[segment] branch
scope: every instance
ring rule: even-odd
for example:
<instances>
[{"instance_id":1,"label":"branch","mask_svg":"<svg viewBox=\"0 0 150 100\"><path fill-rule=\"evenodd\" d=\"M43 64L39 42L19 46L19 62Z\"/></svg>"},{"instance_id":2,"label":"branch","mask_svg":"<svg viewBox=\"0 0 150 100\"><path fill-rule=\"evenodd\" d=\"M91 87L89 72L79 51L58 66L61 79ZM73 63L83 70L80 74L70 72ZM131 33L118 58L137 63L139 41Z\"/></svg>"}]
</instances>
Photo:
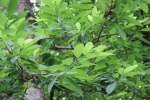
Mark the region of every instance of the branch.
<instances>
[{"instance_id":1,"label":"branch","mask_svg":"<svg viewBox=\"0 0 150 100\"><path fill-rule=\"evenodd\" d=\"M6 48L9 53L13 55L13 53L7 46L1 38L1 40L2 42Z\"/></svg>"},{"instance_id":2,"label":"branch","mask_svg":"<svg viewBox=\"0 0 150 100\"><path fill-rule=\"evenodd\" d=\"M65 46L51 46L50 49L53 50L73 50L74 48L73 47Z\"/></svg>"},{"instance_id":3,"label":"branch","mask_svg":"<svg viewBox=\"0 0 150 100\"><path fill-rule=\"evenodd\" d=\"M134 92L130 100L134 100L135 95L136 96Z\"/></svg>"},{"instance_id":4,"label":"branch","mask_svg":"<svg viewBox=\"0 0 150 100\"><path fill-rule=\"evenodd\" d=\"M113 2L113 0L111 0L111 6L110 4L109 8L105 13L103 17L103 18L107 18L111 13L111 10L115 8L116 6L112 4Z\"/></svg>"},{"instance_id":5,"label":"branch","mask_svg":"<svg viewBox=\"0 0 150 100\"><path fill-rule=\"evenodd\" d=\"M108 19L106 18L111 14L111 10L115 8L117 6L113 5L113 0L111 0L111 6L110 4L109 8L105 13L103 17L104 18ZM99 40L101 36L101 34L104 28L105 24L105 22L103 23L97 38L92 40L93 43L99 42Z\"/></svg>"},{"instance_id":6,"label":"branch","mask_svg":"<svg viewBox=\"0 0 150 100\"><path fill-rule=\"evenodd\" d=\"M117 34L105 34L107 35L103 35L100 37L110 36L119 35Z\"/></svg>"},{"instance_id":7,"label":"branch","mask_svg":"<svg viewBox=\"0 0 150 100\"><path fill-rule=\"evenodd\" d=\"M100 37L105 25L105 21L102 25L102 26L98 35L99 36L91 41L94 43L99 42Z\"/></svg>"}]
</instances>

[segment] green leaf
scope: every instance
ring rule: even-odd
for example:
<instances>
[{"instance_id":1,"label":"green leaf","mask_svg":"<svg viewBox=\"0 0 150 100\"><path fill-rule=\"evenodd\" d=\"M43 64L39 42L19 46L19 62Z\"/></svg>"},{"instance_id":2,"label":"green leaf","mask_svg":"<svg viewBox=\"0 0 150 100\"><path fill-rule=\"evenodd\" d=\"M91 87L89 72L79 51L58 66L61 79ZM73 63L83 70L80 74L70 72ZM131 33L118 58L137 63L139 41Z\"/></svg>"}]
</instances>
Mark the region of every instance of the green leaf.
<instances>
[{"instance_id":1,"label":"green leaf","mask_svg":"<svg viewBox=\"0 0 150 100\"><path fill-rule=\"evenodd\" d=\"M0 26L6 25L5 24L7 21L7 17L4 13L0 13Z\"/></svg>"},{"instance_id":2,"label":"green leaf","mask_svg":"<svg viewBox=\"0 0 150 100\"><path fill-rule=\"evenodd\" d=\"M24 38L19 38L17 42L21 47L23 46L24 42Z\"/></svg>"},{"instance_id":3,"label":"green leaf","mask_svg":"<svg viewBox=\"0 0 150 100\"><path fill-rule=\"evenodd\" d=\"M150 28L144 28L142 29L140 30L142 31L150 31Z\"/></svg>"},{"instance_id":4,"label":"green leaf","mask_svg":"<svg viewBox=\"0 0 150 100\"><path fill-rule=\"evenodd\" d=\"M78 21L76 24L76 26L78 30L79 32L81 28L81 25Z\"/></svg>"},{"instance_id":5,"label":"green leaf","mask_svg":"<svg viewBox=\"0 0 150 100\"><path fill-rule=\"evenodd\" d=\"M140 26L142 26L142 24L135 19L130 17L126 17L124 18L133 24Z\"/></svg>"},{"instance_id":6,"label":"green leaf","mask_svg":"<svg viewBox=\"0 0 150 100\"><path fill-rule=\"evenodd\" d=\"M118 71L118 72L121 76L124 72L124 69L123 68L119 68Z\"/></svg>"},{"instance_id":7,"label":"green leaf","mask_svg":"<svg viewBox=\"0 0 150 100\"><path fill-rule=\"evenodd\" d=\"M117 25L115 25L117 31L120 36L123 40L126 40L126 33Z\"/></svg>"},{"instance_id":8,"label":"green leaf","mask_svg":"<svg viewBox=\"0 0 150 100\"><path fill-rule=\"evenodd\" d=\"M75 33L79 33L79 31L77 30L71 30L67 33L73 33L71 34Z\"/></svg>"},{"instance_id":9,"label":"green leaf","mask_svg":"<svg viewBox=\"0 0 150 100\"><path fill-rule=\"evenodd\" d=\"M146 13L148 13L149 9L148 5L144 3L138 3L140 4L140 8Z\"/></svg>"},{"instance_id":10,"label":"green leaf","mask_svg":"<svg viewBox=\"0 0 150 100\"><path fill-rule=\"evenodd\" d=\"M131 73L127 73L126 76L130 77L134 77L136 75L145 75L147 73L145 72L129 72Z\"/></svg>"},{"instance_id":11,"label":"green leaf","mask_svg":"<svg viewBox=\"0 0 150 100\"><path fill-rule=\"evenodd\" d=\"M78 58L83 52L84 46L83 44L79 44L75 46L73 51L74 55Z\"/></svg>"},{"instance_id":12,"label":"green leaf","mask_svg":"<svg viewBox=\"0 0 150 100\"><path fill-rule=\"evenodd\" d=\"M47 70L50 71L64 71L65 69L66 68L62 65L55 65L47 67Z\"/></svg>"},{"instance_id":13,"label":"green leaf","mask_svg":"<svg viewBox=\"0 0 150 100\"><path fill-rule=\"evenodd\" d=\"M99 4L100 4L103 9L107 9L106 8L105 0L97 0Z\"/></svg>"},{"instance_id":14,"label":"green leaf","mask_svg":"<svg viewBox=\"0 0 150 100\"><path fill-rule=\"evenodd\" d=\"M0 79L7 77L9 73L5 73L7 72L4 70L0 70Z\"/></svg>"},{"instance_id":15,"label":"green leaf","mask_svg":"<svg viewBox=\"0 0 150 100\"><path fill-rule=\"evenodd\" d=\"M56 4L59 5L61 1L62 0L55 0Z\"/></svg>"},{"instance_id":16,"label":"green leaf","mask_svg":"<svg viewBox=\"0 0 150 100\"><path fill-rule=\"evenodd\" d=\"M94 50L98 52L104 51L107 47L106 45L99 45L99 46L93 49Z\"/></svg>"},{"instance_id":17,"label":"green leaf","mask_svg":"<svg viewBox=\"0 0 150 100\"><path fill-rule=\"evenodd\" d=\"M90 6L86 4L87 5L83 4L74 3L68 6L76 9L84 10L90 8Z\"/></svg>"},{"instance_id":18,"label":"green leaf","mask_svg":"<svg viewBox=\"0 0 150 100\"><path fill-rule=\"evenodd\" d=\"M69 58L68 58L64 60L62 60L62 64L69 65L71 65L73 61L73 57Z\"/></svg>"},{"instance_id":19,"label":"green leaf","mask_svg":"<svg viewBox=\"0 0 150 100\"><path fill-rule=\"evenodd\" d=\"M90 15L87 16L89 21L92 22L93 22L93 17Z\"/></svg>"},{"instance_id":20,"label":"green leaf","mask_svg":"<svg viewBox=\"0 0 150 100\"><path fill-rule=\"evenodd\" d=\"M121 92L117 94L116 93L115 97L118 97L126 94L128 92Z\"/></svg>"},{"instance_id":21,"label":"green leaf","mask_svg":"<svg viewBox=\"0 0 150 100\"><path fill-rule=\"evenodd\" d=\"M92 16L96 16L97 14L97 7L95 6L92 10Z\"/></svg>"},{"instance_id":22,"label":"green leaf","mask_svg":"<svg viewBox=\"0 0 150 100\"><path fill-rule=\"evenodd\" d=\"M115 82L110 84L106 87L106 91L108 95L109 94L112 93L115 88L117 84L117 82Z\"/></svg>"},{"instance_id":23,"label":"green leaf","mask_svg":"<svg viewBox=\"0 0 150 100\"><path fill-rule=\"evenodd\" d=\"M26 48L33 44L39 40L41 39L35 38L33 39L28 39L24 41L24 46L25 44L24 48Z\"/></svg>"},{"instance_id":24,"label":"green leaf","mask_svg":"<svg viewBox=\"0 0 150 100\"><path fill-rule=\"evenodd\" d=\"M83 50L83 54L85 55L91 51L91 50L94 46L92 42L88 42L88 44L87 42Z\"/></svg>"},{"instance_id":25,"label":"green leaf","mask_svg":"<svg viewBox=\"0 0 150 100\"><path fill-rule=\"evenodd\" d=\"M76 82L73 81L70 77L66 76L64 78L68 84L69 85L75 90L82 96L83 96L83 92Z\"/></svg>"},{"instance_id":26,"label":"green leaf","mask_svg":"<svg viewBox=\"0 0 150 100\"><path fill-rule=\"evenodd\" d=\"M104 62L99 62L99 64L98 62L94 68L94 72L95 70L99 70L105 68L106 68L106 66Z\"/></svg>"},{"instance_id":27,"label":"green leaf","mask_svg":"<svg viewBox=\"0 0 150 100\"><path fill-rule=\"evenodd\" d=\"M114 54L106 52L96 52L94 53L90 53L86 55L86 56L90 58L98 57L102 56L100 57L106 57L110 55L114 55Z\"/></svg>"},{"instance_id":28,"label":"green leaf","mask_svg":"<svg viewBox=\"0 0 150 100\"><path fill-rule=\"evenodd\" d=\"M126 68L125 68L124 72L125 74L133 70L139 66L137 65L132 65L134 66L130 66Z\"/></svg>"},{"instance_id":29,"label":"green leaf","mask_svg":"<svg viewBox=\"0 0 150 100\"><path fill-rule=\"evenodd\" d=\"M129 5L129 9L132 11L136 10L136 6L137 7L135 2L131 1L130 1Z\"/></svg>"},{"instance_id":30,"label":"green leaf","mask_svg":"<svg viewBox=\"0 0 150 100\"><path fill-rule=\"evenodd\" d=\"M13 28L8 28L10 29L4 29L2 32L3 35L6 35L15 36L16 34L17 29Z\"/></svg>"},{"instance_id":31,"label":"green leaf","mask_svg":"<svg viewBox=\"0 0 150 100\"><path fill-rule=\"evenodd\" d=\"M10 60L12 63L13 63L17 61L19 57L20 56L16 56L14 57Z\"/></svg>"},{"instance_id":32,"label":"green leaf","mask_svg":"<svg viewBox=\"0 0 150 100\"><path fill-rule=\"evenodd\" d=\"M8 18L12 16L17 9L18 7L18 0L10 0L10 2L7 10L8 14Z\"/></svg>"},{"instance_id":33,"label":"green leaf","mask_svg":"<svg viewBox=\"0 0 150 100\"><path fill-rule=\"evenodd\" d=\"M143 3L150 4L150 0L141 0Z\"/></svg>"},{"instance_id":34,"label":"green leaf","mask_svg":"<svg viewBox=\"0 0 150 100\"><path fill-rule=\"evenodd\" d=\"M48 86L48 93L50 93L52 89L52 88L56 81L58 77L57 77L51 82L50 83Z\"/></svg>"},{"instance_id":35,"label":"green leaf","mask_svg":"<svg viewBox=\"0 0 150 100\"><path fill-rule=\"evenodd\" d=\"M7 4L8 4L10 0L1 0L1 5L3 9Z\"/></svg>"},{"instance_id":36,"label":"green leaf","mask_svg":"<svg viewBox=\"0 0 150 100\"><path fill-rule=\"evenodd\" d=\"M88 37L86 33L84 32L82 32L81 36L81 40L83 43L87 43L88 41Z\"/></svg>"}]
</instances>

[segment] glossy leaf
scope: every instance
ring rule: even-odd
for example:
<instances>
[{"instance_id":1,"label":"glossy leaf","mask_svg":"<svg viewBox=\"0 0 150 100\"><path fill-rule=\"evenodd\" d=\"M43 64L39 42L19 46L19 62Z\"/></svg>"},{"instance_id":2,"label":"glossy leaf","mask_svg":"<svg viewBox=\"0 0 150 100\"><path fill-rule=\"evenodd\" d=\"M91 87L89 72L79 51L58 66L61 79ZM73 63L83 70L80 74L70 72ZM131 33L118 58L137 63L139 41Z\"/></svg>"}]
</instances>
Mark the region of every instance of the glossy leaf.
<instances>
[{"instance_id":1,"label":"glossy leaf","mask_svg":"<svg viewBox=\"0 0 150 100\"><path fill-rule=\"evenodd\" d=\"M81 40L83 43L87 43L88 41L88 37L86 33L84 32L82 32L81 36Z\"/></svg>"},{"instance_id":2,"label":"glossy leaf","mask_svg":"<svg viewBox=\"0 0 150 100\"><path fill-rule=\"evenodd\" d=\"M108 95L109 94L113 92L117 84L117 82L114 82L110 84L106 87L106 91Z\"/></svg>"},{"instance_id":3,"label":"glossy leaf","mask_svg":"<svg viewBox=\"0 0 150 100\"><path fill-rule=\"evenodd\" d=\"M14 57L10 60L13 64L14 63L18 60L19 56L14 56L16 57Z\"/></svg>"}]
</instances>

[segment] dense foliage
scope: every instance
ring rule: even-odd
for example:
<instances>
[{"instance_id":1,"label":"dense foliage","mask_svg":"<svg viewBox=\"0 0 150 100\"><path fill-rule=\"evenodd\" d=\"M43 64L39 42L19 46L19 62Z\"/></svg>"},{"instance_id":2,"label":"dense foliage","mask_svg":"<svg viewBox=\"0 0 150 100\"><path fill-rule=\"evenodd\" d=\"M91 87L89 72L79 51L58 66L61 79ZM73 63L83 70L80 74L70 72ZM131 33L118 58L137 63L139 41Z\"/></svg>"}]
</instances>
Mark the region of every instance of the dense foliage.
<instances>
[{"instance_id":1,"label":"dense foliage","mask_svg":"<svg viewBox=\"0 0 150 100\"><path fill-rule=\"evenodd\" d=\"M64 98L67 100L127 100L137 100L150 99L150 80L149 78L150 74L149 67L150 63L149 42L150 37L147 35L150 31L149 25L150 21L149 17L150 13L149 8L150 0L41 0L38 5L40 10L35 12L37 17L38 18L26 18L26 11L19 14L15 13L18 4L18 0L1 0L0 17L0 96L8 96L14 98L18 98L20 100L26 95L25 90L31 86L44 85L44 95L46 100L49 100L50 97L59 100ZM26 24L30 20L34 20L34 23L30 25ZM34 38L27 38L30 34L34 35Z\"/></svg>"}]
</instances>

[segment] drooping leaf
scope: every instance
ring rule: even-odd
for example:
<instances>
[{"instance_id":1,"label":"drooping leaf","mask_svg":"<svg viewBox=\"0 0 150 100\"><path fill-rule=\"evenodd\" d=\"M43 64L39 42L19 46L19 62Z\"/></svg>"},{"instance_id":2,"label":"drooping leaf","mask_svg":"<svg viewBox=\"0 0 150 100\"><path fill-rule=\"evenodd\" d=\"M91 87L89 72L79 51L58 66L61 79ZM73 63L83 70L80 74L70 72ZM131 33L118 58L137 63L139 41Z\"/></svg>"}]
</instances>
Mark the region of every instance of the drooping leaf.
<instances>
[{"instance_id":1,"label":"drooping leaf","mask_svg":"<svg viewBox=\"0 0 150 100\"><path fill-rule=\"evenodd\" d=\"M107 94L108 94L112 93L115 88L117 84L117 82L116 81L112 83L107 86L106 89Z\"/></svg>"},{"instance_id":2,"label":"drooping leaf","mask_svg":"<svg viewBox=\"0 0 150 100\"><path fill-rule=\"evenodd\" d=\"M82 96L83 96L83 92L76 82L71 79L70 77L66 76L64 78L69 85L75 90Z\"/></svg>"},{"instance_id":3,"label":"drooping leaf","mask_svg":"<svg viewBox=\"0 0 150 100\"><path fill-rule=\"evenodd\" d=\"M1 3L0 3L3 9L7 4L8 4L10 0L1 0Z\"/></svg>"},{"instance_id":4,"label":"drooping leaf","mask_svg":"<svg viewBox=\"0 0 150 100\"><path fill-rule=\"evenodd\" d=\"M148 5L144 3L140 3L140 8L146 13L148 13L149 9Z\"/></svg>"},{"instance_id":5,"label":"drooping leaf","mask_svg":"<svg viewBox=\"0 0 150 100\"><path fill-rule=\"evenodd\" d=\"M126 33L122 30L124 29L122 29L117 25L115 25L117 32L123 40L126 40Z\"/></svg>"},{"instance_id":6,"label":"drooping leaf","mask_svg":"<svg viewBox=\"0 0 150 100\"><path fill-rule=\"evenodd\" d=\"M8 18L12 16L17 9L18 7L18 0L10 0L10 2L7 10L8 14Z\"/></svg>"},{"instance_id":7,"label":"drooping leaf","mask_svg":"<svg viewBox=\"0 0 150 100\"><path fill-rule=\"evenodd\" d=\"M53 81L52 80L48 86L48 93L50 93L52 89L52 88L56 81L58 77L56 77Z\"/></svg>"}]
</instances>

